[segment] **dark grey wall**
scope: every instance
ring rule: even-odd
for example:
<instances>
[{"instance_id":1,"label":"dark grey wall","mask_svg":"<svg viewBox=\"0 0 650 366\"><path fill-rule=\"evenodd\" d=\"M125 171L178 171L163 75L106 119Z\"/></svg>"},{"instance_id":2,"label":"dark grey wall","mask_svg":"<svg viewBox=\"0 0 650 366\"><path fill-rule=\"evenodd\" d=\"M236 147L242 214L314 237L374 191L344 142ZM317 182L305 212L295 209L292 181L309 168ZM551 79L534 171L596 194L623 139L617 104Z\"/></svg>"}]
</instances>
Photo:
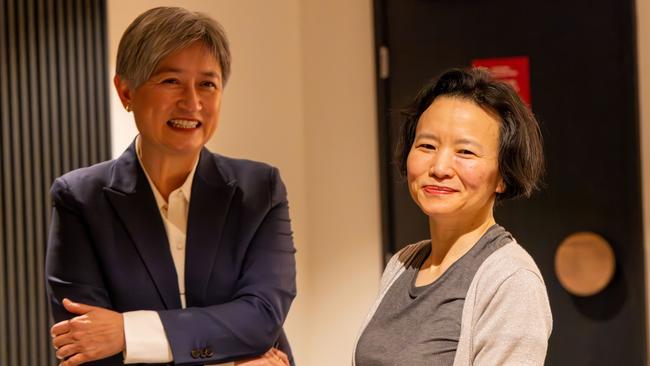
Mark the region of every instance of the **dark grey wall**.
<instances>
[{"instance_id":1,"label":"dark grey wall","mask_svg":"<svg viewBox=\"0 0 650 366\"><path fill-rule=\"evenodd\" d=\"M105 0L0 0L0 196L2 204L0 210L0 365L33 366L56 364L50 344L49 328L51 324L48 313L44 284L44 257L50 208L49 187L53 179L67 171L108 159L110 155L107 81Z\"/></svg>"}]
</instances>

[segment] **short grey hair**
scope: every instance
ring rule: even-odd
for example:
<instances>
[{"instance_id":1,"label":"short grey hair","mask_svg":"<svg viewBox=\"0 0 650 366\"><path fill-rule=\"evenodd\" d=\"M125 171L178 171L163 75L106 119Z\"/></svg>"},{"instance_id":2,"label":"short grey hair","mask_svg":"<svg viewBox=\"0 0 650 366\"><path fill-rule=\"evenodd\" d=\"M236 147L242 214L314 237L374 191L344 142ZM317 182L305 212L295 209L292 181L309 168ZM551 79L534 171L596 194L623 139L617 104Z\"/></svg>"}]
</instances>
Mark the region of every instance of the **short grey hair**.
<instances>
[{"instance_id":1,"label":"short grey hair","mask_svg":"<svg viewBox=\"0 0 650 366\"><path fill-rule=\"evenodd\" d=\"M198 41L203 43L220 64L224 86L229 78L231 57L228 41L223 27L215 20L203 14L178 7L157 7L140 14L127 28L120 41L117 54L116 69L116 74L125 79L131 88L136 88L148 80L161 60L173 52L185 48Z\"/></svg>"}]
</instances>

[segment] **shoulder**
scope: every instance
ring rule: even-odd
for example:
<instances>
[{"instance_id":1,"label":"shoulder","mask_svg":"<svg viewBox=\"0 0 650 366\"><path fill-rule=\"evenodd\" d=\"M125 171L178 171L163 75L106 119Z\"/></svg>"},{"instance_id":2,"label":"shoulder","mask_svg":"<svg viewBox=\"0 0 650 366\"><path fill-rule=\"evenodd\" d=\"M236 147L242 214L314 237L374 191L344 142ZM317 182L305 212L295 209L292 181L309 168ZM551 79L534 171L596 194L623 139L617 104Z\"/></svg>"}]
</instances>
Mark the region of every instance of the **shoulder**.
<instances>
[{"instance_id":1,"label":"shoulder","mask_svg":"<svg viewBox=\"0 0 650 366\"><path fill-rule=\"evenodd\" d=\"M230 157L215 153L209 152L209 156L219 168L225 177L238 180L245 179L251 176L262 176L271 174L272 170L273 171L278 169L266 163L247 159L236 158Z\"/></svg>"},{"instance_id":2,"label":"shoulder","mask_svg":"<svg viewBox=\"0 0 650 366\"><path fill-rule=\"evenodd\" d=\"M55 179L51 188L51 193L54 200L66 197L76 197L79 199L88 196L92 197L102 190L110 181L111 177L111 173L115 160L110 160L90 166L73 170Z\"/></svg>"},{"instance_id":3,"label":"shoulder","mask_svg":"<svg viewBox=\"0 0 650 366\"><path fill-rule=\"evenodd\" d=\"M94 183L106 183L110 178L110 174L112 166L115 160L109 160L87 167L79 168L66 173L59 177L57 180L63 182L68 186L75 187L83 186Z\"/></svg>"},{"instance_id":4,"label":"shoulder","mask_svg":"<svg viewBox=\"0 0 650 366\"><path fill-rule=\"evenodd\" d=\"M430 240L423 240L416 243L410 244L404 247L391 257L386 267L387 270L391 267L405 267L409 265L415 258L418 253L426 246L430 245Z\"/></svg>"},{"instance_id":5,"label":"shoulder","mask_svg":"<svg viewBox=\"0 0 650 366\"><path fill-rule=\"evenodd\" d=\"M479 268L476 275L478 279L483 278L489 279L491 283L498 283L505 280L514 275L531 275L539 280L543 286L543 280L540 271L534 260L526 250L514 240L513 240L497 250L489 256Z\"/></svg>"},{"instance_id":6,"label":"shoulder","mask_svg":"<svg viewBox=\"0 0 650 366\"><path fill-rule=\"evenodd\" d=\"M275 167L266 163L247 159L234 158L206 151L202 157L212 161L219 171L219 175L223 178L226 183L234 187L242 193L244 200L255 202L269 201L273 204L285 201L287 196L286 189L280 175L279 170ZM208 175L204 178L210 179Z\"/></svg>"},{"instance_id":7,"label":"shoulder","mask_svg":"<svg viewBox=\"0 0 650 366\"><path fill-rule=\"evenodd\" d=\"M247 159L235 158L222 155L210 152L206 155L214 162L221 174L227 182L232 182L241 186L248 186L260 184L266 184L273 183L280 180L279 170L275 167L266 163Z\"/></svg>"},{"instance_id":8,"label":"shoulder","mask_svg":"<svg viewBox=\"0 0 650 366\"><path fill-rule=\"evenodd\" d=\"M552 331L553 323L551 310L545 285L539 270L532 257L518 244L513 240L497 250L485 260L477 272L468 291L463 311L461 326L461 338L459 342L458 353L462 358L461 364L470 364L470 360L482 364L543 364L546 352L548 339Z\"/></svg>"},{"instance_id":9,"label":"shoulder","mask_svg":"<svg viewBox=\"0 0 650 366\"><path fill-rule=\"evenodd\" d=\"M479 315L493 303L498 303L501 310L523 307L530 311L538 311L550 320L550 309L546 287L540 271L533 259L517 242L513 240L497 250L485 260L476 273L469 290L468 296Z\"/></svg>"},{"instance_id":10,"label":"shoulder","mask_svg":"<svg viewBox=\"0 0 650 366\"><path fill-rule=\"evenodd\" d=\"M393 255L387 264L382 275L380 287L383 290L391 286L395 279L403 272L405 268L409 266L420 252L427 246L430 245L430 240L423 240L406 246Z\"/></svg>"}]
</instances>

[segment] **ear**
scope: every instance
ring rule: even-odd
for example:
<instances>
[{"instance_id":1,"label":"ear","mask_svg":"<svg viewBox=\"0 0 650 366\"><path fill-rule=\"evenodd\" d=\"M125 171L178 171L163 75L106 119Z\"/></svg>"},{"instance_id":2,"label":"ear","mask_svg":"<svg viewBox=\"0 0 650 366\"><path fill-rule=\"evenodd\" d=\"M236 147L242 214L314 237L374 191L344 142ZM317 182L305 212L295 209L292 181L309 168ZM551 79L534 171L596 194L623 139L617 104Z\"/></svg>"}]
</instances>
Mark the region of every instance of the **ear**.
<instances>
[{"instance_id":1,"label":"ear","mask_svg":"<svg viewBox=\"0 0 650 366\"><path fill-rule=\"evenodd\" d=\"M505 183L501 177L500 176L495 190L495 192L498 194L505 192L506 188L506 187Z\"/></svg>"},{"instance_id":2,"label":"ear","mask_svg":"<svg viewBox=\"0 0 650 366\"><path fill-rule=\"evenodd\" d=\"M131 90L129 86L127 81L116 74L114 77L113 82L119 97L124 107L129 111L131 106Z\"/></svg>"}]
</instances>

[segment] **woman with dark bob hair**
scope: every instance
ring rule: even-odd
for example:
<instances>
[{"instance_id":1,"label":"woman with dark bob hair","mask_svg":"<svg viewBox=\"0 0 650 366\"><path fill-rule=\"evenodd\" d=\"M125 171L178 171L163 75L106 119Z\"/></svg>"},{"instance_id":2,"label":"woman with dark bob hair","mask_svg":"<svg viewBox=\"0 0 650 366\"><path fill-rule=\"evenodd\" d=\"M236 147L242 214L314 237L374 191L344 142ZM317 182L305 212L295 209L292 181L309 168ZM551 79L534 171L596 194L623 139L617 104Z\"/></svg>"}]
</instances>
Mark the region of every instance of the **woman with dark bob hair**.
<instances>
[{"instance_id":1,"label":"woman with dark bob hair","mask_svg":"<svg viewBox=\"0 0 650 366\"><path fill-rule=\"evenodd\" d=\"M398 165L407 182L412 199L429 218L430 239L406 246L390 260L382 276L380 293L363 326L355 348L353 362L356 366L413 365L543 365L552 325L552 318L544 281L534 261L506 230L495 222L493 212L495 201L528 196L538 188L543 169L542 138L538 124L532 113L509 85L495 80L483 69L450 70L423 88L407 111L398 153Z\"/></svg>"}]
</instances>

